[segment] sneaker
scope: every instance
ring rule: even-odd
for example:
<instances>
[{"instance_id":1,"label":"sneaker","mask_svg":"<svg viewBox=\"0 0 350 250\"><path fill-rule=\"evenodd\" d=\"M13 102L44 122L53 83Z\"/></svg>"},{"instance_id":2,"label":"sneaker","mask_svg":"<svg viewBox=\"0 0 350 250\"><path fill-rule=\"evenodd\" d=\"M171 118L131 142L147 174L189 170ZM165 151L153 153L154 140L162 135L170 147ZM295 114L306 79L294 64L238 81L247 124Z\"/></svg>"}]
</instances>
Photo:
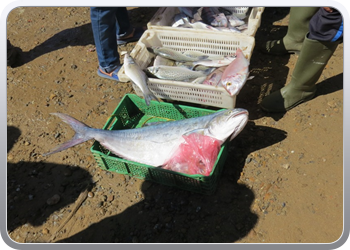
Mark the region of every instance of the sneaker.
<instances>
[{"instance_id":1,"label":"sneaker","mask_svg":"<svg viewBox=\"0 0 350 250\"><path fill-rule=\"evenodd\" d=\"M138 41L143 34L145 30L141 27L137 27L133 29L135 30L134 31L133 36L132 36L128 38L122 39L123 38L117 39L117 44L120 45L124 45L130 42L133 42Z\"/></svg>"},{"instance_id":2,"label":"sneaker","mask_svg":"<svg viewBox=\"0 0 350 250\"><path fill-rule=\"evenodd\" d=\"M109 73L105 72L99 67L99 70L98 68L97 73L100 77L107 78L107 79L119 81L118 73L122 66L123 65L121 65L116 68L116 69Z\"/></svg>"}]
</instances>

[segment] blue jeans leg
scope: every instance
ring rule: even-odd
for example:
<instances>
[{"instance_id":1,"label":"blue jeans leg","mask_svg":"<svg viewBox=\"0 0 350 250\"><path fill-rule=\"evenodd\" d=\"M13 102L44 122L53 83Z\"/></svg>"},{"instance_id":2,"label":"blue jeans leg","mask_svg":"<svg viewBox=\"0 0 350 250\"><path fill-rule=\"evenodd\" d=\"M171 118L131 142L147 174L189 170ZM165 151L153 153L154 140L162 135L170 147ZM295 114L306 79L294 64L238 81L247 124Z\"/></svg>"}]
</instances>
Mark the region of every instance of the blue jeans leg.
<instances>
[{"instance_id":1,"label":"blue jeans leg","mask_svg":"<svg viewBox=\"0 0 350 250\"><path fill-rule=\"evenodd\" d=\"M125 36L129 35L132 31L133 29L130 23L127 9L125 8L127 7L117 7L116 14L117 35L117 37L118 39L124 36Z\"/></svg>"},{"instance_id":2,"label":"blue jeans leg","mask_svg":"<svg viewBox=\"0 0 350 250\"><path fill-rule=\"evenodd\" d=\"M122 32L124 33L131 29L128 17L125 20L125 12L127 16L127 11L125 7L90 7L90 15L93 34L98 58L100 68L108 73L112 71L121 64L120 62L116 38L116 35Z\"/></svg>"}]
</instances>

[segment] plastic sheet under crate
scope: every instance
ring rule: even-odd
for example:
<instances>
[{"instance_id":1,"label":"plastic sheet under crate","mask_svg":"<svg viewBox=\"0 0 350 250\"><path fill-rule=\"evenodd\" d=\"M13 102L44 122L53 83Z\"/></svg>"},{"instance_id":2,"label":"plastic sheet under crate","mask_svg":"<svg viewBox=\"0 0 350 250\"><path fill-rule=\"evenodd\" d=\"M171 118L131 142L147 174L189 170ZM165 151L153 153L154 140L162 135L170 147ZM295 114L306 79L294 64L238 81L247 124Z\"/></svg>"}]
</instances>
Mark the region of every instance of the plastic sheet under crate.
<instances>
[{"instance_id":1,"label":"plastic sheet under crate","mask_svg":"<svg viewBox=\"0 0 350 250\"><path fill-rule=\"evenodd\" d=\"M240 7L242 8L234 7L223 7L229 10L236 14L239 18L243 18L244 21L248 24L248 28L242 31L242 34L250 36L255 36L257 30L260 26L261 22L261 17L265 7ZM171 27L174 21L173 19L176 14L180 13L178 7L163 7L158 10L147 25L148 29L157 29L170 30L185 29L187 28L175 27ZM223 31L209 31L212 32L225 32ZM229 33L234 35L237 33Z\"/></svg>"},{"instance_id":2,"label":"plastic sheet under crate","mask_svg":"<svg viewBox=\"0 0 350 250\"><path fill-rule=\"evenodd\" d=\"M127 160L120 158L102 146L96 140L91 149L94 157L100 167L105 170L127 175L134 177L151 181L165 185L175 187L194 192L205 194L210 194L214 193L217 185L218 179L222 171L227 155L228 142L226 141L221 147L217 159L209 176L195 175L191 175L180 173ZM107 121L103 129L110 130L115 130L135 128L144 126L147 123L172 120L178 120L206 115L213 113L213 110L192 107L184 105L179 105L163 102L159 103L155 101L151 101L151 105L147 106L142 98L132 94L126 94L113 113Z\"/></svg>"},{"instance_id":3,"label":"plastic sheet under crate","mask_svg":"<svg viewBox=\"0 0 350 250\"><path fill-rule=\"evenodd\" d=\"M168 47L178 51L199 51L211 55L230 55L234 54L237 48L241 49L249 61L255 45L255 41L254 37L242 35L233 35L225 32L219 33L215 33L208 31L202 31L190 29L183 29L174 31L166 30L146 30L132 51L131 55L137 63L143 70L152 65L155 55L147 50L147 47L156 46ZM234 108L236 103L236 96L230 96L228 92L222 87L211 86L207 85L197 84L189 82L164 80L153 78L149 78L149 89L159 98L174 101L181 101L209 106L224 108ZM123 66L118 74L120 80L125 82L130 80L125 74ZM135 85L133 85L136 95L143 96L141 90Z\"/></svg>"}]
</instances>

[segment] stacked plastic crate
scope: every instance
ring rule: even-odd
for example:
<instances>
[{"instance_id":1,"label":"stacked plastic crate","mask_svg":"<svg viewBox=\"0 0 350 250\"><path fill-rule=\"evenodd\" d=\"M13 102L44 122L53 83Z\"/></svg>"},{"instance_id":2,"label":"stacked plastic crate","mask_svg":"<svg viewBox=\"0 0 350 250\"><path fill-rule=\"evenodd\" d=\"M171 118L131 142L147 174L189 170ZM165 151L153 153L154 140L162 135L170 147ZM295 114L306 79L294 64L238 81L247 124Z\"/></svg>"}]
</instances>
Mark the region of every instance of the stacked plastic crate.
<instances>
[{"instance_id":1,"label":"stacked plastic crate","mask_svg":"<svg viewBox=\"0 0 350 250\"><path fill-rule=\"evenodd\" d=\"M211 109L190 107L192 103L221 108L235 108L236 96L231 96L224 88L188 82L165 80L153 78L149 78L148 86L157 97L161 99L186 102L190 105L173 105L172 103L151 101L151 105L147 106L142 98L143 94L139 88L133 84L135 91L137 95L127 94L119 104L103 128L107 130L117 130L144 126L144 121L156 121L164 119L178 120L205 115L216 111ZM233 55L238 47L242 50L248 60L251 58L255 43L254 36L261 22L262 7L244 8L239 8L240 15L245 17L248 27L243 33L236 33L198 29L180 28L171 27L172 19L179 11L177 7L168 7L159 9L148 24L148 28L130 54L142 69L146 69L153 62L155 55L148 51L147 47L158 46L168 47L178 51L199 51L211 55ZM96 141L90 149L98 164L102 169L139 178L182 189L203 194L210 194L214 193L228 153L228 140L222 146L209 176L185 174L126 160L116 156ZM119 74L120 80L125 82L130 81L122 68ZM235 7L226 7L232 11L236 11Z\"/></svg>"},{"instance_id":2,"label":"stacked plastic crate","mask_svg":"<svg viewBox=\"0 0 350 250\"><path fill-rule=\"evenodd\" d=\"M162 46L171 48L180 51L200 51L209 55L229 55L234 54L237 48L241 48L248 61L251 57L255 44L255 34L261 22L261 15L264 9L263 7L244 7L246 8L224 7L234 12L240 11L239 15L246 16L245 20L249 27L241 33L228 32L198 29L176 27L172 27L173 18L180 10L176 7L165 7L159 9L147 25L148 28L138 42L131 53L131 55L142 69L149 67L155 56L147 50L147 47L156 46ZM180 101L223 108L234 108L236 103L236 96L230 96L228 92L223 88L212 86L180 81L165 80L153 78L149 78L149 87L154 94L159 98L167 100ZM130 81L125 74L123 67L119 74L120 81ZM142 96L141 90L135 85L133 86L137 95Z\"/></svg>"}]
</instances>

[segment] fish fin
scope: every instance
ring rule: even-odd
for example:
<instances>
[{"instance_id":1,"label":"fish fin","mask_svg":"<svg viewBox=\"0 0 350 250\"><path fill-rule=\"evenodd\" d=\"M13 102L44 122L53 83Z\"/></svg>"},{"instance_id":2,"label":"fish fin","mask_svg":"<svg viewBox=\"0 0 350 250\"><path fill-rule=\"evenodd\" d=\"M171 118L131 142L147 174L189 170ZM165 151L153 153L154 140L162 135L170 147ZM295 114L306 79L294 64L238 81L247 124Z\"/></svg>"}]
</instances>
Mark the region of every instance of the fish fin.
<instances>
[{"instance_id":1,"label":"fish fin","mask_svg":"<svg viewBox=\"0 0 350 250\"><path fill-rule=\"evenodd\" d=\"M202 61L200 60L207 61L212 61L211 58L210 60L208 55L202 55L204 56L200 56L198 57L198 61Z\"/></svg>"},{"instance_id":2,"label":"fish fin","mask_svg":"<svg viewBox=\"0 0 350 250\"><path fill-rule=\"evenodd\" d=\"M208 75L214 72L216 69L215 67L211 67L213 68L209 68L204 71L204 74L207 75Z\"/></svg>"},{"instance_id":3,"label":"fish fin","mask_svg":"<svg viewBox=\"0 0 350 250\"><path fill-rule=\"evenodd\" d=\"M193 80L192 83L197 84L202 84L206 78L206 76L202 77L199 77Z\"/></svg>"},{"instance_id":4,"label":"fish fin","mask_svg":"<svg viewBox=\"0 0 350 250\"><path fill-rule=\"evenodd\" d=\"M189 20L185 18L181 18L185 24L189 23Z\"/></svg>"},{"instance_id":5,"label":"fish fin","mask_svg":"<svg viewBox=\"0 0 350 250\"><path fill-rule=\"evenodd\" d=\"M146 123L141 127L145 127L152 126L161 124L168 121L159 121L157 122L152 122Z\"/></svg>"},{"instance_id":6,"label":"fish fin","mask_svg":"<svg viewBox=\"0 0 350 250\"><path fill-rule=\"evenodd\" d=\"M78 134L77 136L76 134L72 139L64 143L57 146L49 152L47 153L42 154L42 156L47 156L51 154L57 153L66 149L82 143L92 138L85 139L83 138L79 138Z\"/></svg>"},{"instance_id":7,"label":"fish fin","mask_svg":"<svg viewBox=\"0 0 350 250\"><path fill-rule=\"evenodd\" d=\"M183 18L182 19L184 23L182 26L183 27L188 28L192 28L191 23L187 20L189 19Z\"/></svg>"},{"instance_id":8,"label":"fish fin","mask_svg":"<svg viewBox=\"0 0 350 250\"><path fill-rule=\"evenodd\" d=\"M87 135L86 131L91 128L90 127L83 123L73 118L68 115L60 113L52 113L50 114L55 115L62 119L65 123L69 124L75 132L75 133L74 137L70 140L60 145L59 145L50 151L50 152L42 154L44 156L45 156L56 153L61 151L79 144L84 142L90 139L92 139L92 137L87 136Z\"/></svg>"},{"instance_id":9,"label":"fish fin","mask_svg":"<svg viewBox=\"0 0 350 250\"><path fill-rule=\"evenodd\" d=\"M247 72L249 69L249 63L247 66L240 68L242 69L236 72L238 74L245 75L246 74L248 79L249 75L249 72Z\"/></svg>"},{"instance_id":10,"label":"fish fin","mask_svg":"<svg viewBox=\"0 0 350 250\"><path fill-rule=\"evenodd\" d=\"M216 87L217 87L221 85L222 87L222 84L221 79L217 82Z\"/></svg>"},{"instance_id":11,"label":"fish fin","mask_svg":"<svg viewBox=\"0 0 350 250\"><path fill-rule=\"evenodd\" d=\"M202 135L206 135L207 134L206 131L208 130L201 128L203 129L197 129L187 132L181 136L189 136L189 135L194 133Z\"/></svg>"},{"instance_id":12,"label":"fish fin","mask_svg":"<svg viewBox=\"0 0 350 250\"><path fill-rule=\"evenodd\" d=\"M203 81L203 84L208 85L213 85L212 82L213 78L214 79L216 75L216 73L214 73L209 77L208 75L205 81L207 82L204 83Z\"/></svg>"},{"instance_id":13,"label":"fish fin","mask_svg":"<svg viewBox=\"0 0 350 250\"><path fill-rule=\"evenodd\" d=\"M252 80L255 76L250 76L246 79L248 80Z\"/></svg>"},{"instance_id":14,"label":"fish fin","mask_svg":"<svg viewBox=\"0 0 350 250\"><path fill-rule=\"evenodd\" d=\"M145 94L144 93L144 98L147 106L150 106L150 102L151 100L155 100L155 101L159 102L159 100L150 90L149 93Z\"/></svg>"}]
</instances>

